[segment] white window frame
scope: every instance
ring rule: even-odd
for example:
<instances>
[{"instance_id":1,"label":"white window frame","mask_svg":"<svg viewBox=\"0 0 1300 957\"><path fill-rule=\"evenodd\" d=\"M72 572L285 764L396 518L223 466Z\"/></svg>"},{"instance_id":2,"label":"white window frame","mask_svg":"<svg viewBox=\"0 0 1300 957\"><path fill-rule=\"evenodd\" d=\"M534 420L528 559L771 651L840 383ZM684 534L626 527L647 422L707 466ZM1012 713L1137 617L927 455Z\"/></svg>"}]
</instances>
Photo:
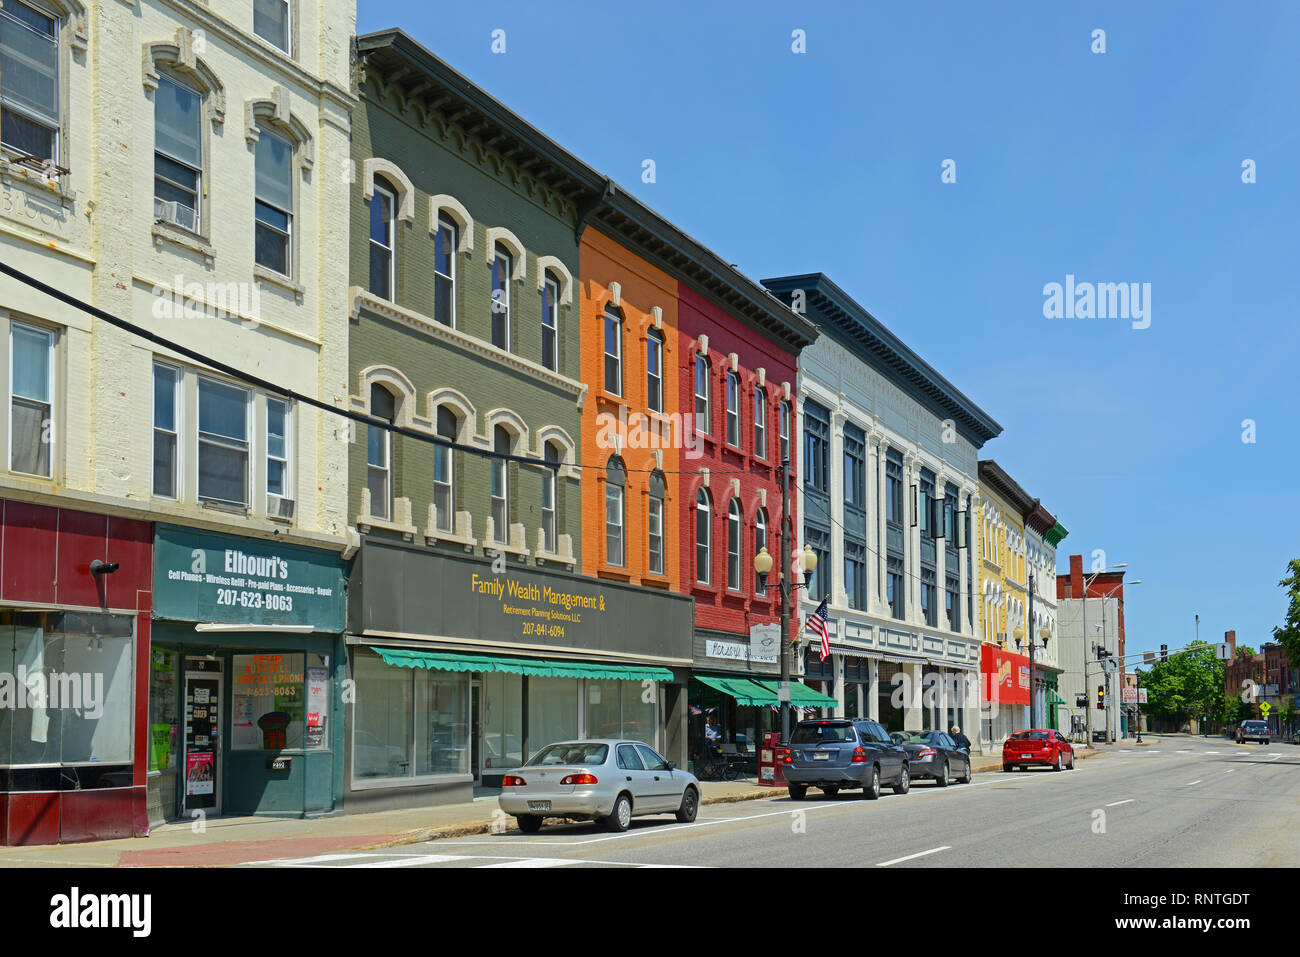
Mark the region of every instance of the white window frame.
<instances>
[{"instance_id":1,"label":"white window frame","mask_svg":"<svg viewBox=\"0 0 1300 957\"><path fill-rule=\"evenodd\" d=\"M396 243L397 197L394 192L376 182L370 203L381 202L380 197L387 197L390 216L387 220L388 245L375 241L374 235L369 235L370 216L367 219L368 227L368 251L372 245L388 252L388 295L384 297L387 301L396 302ZM367 261L367 285L370 286L369 261ZM377 290L369 289L372 294L381 295Z\"/></svg>"},{"instance_id":2,"label":"white window frame","mask_svg":"<svg viewBox=\"0 0 1300 957\"><path fill-rule=\"evenodd\" d=\"M438 278L445 278L450 284L450 313L448 327L456 330L458 321L456 276L457 272L457 247L459 239L459 226L447 216L438 216L438 228L434 236L435 247L434 262L435 290L433 316L435 321L440 322L437 316L436 303L436 285ZM446 275L437 271L437 244L441 239L443 228L449 231L449 250L447 258L450 272Z\"/></svg>"},{"instance_id":3,"label":"white window frame","mask_svg":"<svg viewBox=\"0 0 1300 957\"><path fill-rule=\"evenodd\" d=\"M789 403L783 400L779 404L779 447L778 451L782 461L788 461L790 457L790 447L791 437L790 433L791 415L791 409Z\"/></svg>"},{"instance_id":4,"label":"white window frame","mask_svg":"<svg viewBox=\"0 0 1300 957\"><path fill-rule=\"evenodd\" d=\"M493 520L494 543L509 544L509 460L504 458L492 458L492 483L500 479L501 495L495 494L495 489L490 487L490 510ZM498 522L498 502L500 502L500 519ZM495 452L495 431L493 437L493 447ZM509 454L509 449L499 454ZM508 439L508 444L512 444Z\"/></svg>"},{"instance_id":5,"label":"white window frame","mask_svg":"<svg viewBox=\"0 0 1300 957\"><path fill-rule=\"evenodd\" d=\"M170 83L190 94L198 100L199 134L199 162L197 167L190 166L190 164L159 149L157 132L158 128L156 113L153 119L154 139L154 154L163 156L170 161L196 172L194 213L195 221L192 232L202 235L205 224L203 213L203 204L205 193L205 166L207 158L203 132L203 112L205 105L205 93L192 87L167 73L159 71L159 90L165 84ZM153 175L156 184L158 177L155 164ZM176 183L177 187L188 190L184 185Z\"/></svg>"},{"instance_id":6,"label":"white window frame","mask_svg":"<svg viewBox=\"0 0 1300 957\"><path fill-rule=\"evenodd\" d=\"M556 502L558 469L544 465L542 477L542 506L541 525L543 533L543 544L545 552L556 554L558 536ZM545 459L545 449L543 454Z\"/></svg>"},{"instance_id":7,"label":"white window frame","mask_svg":"<svg viewBox=\"0 0 1300 957\"><path fill-rule=\"evenodd\" d=\"M624 486L607 480L605 500L606 562L613 567L626 567L627 562L626 535L626 491ZM610 546L611 534L617 542L619 555L617 562ZM611 522L610 517L611 497L617 507L617 521Z\"/></svg>"},{"instance_id":8,"label":"white window frame","mask_svg":"<svg viewBox=\"0 0 1300 957\"><path fill-rule=\"evenodd\" d=\"M491 285L490 291L491 307L489 331L489 341L495 347L507 352L511 352L512 332L512 295L511 284L514 267L514 255L502 244L498 242L494 248L490 275ZM504 345L498 345L495 340L494 331L495 317L500 314L504 316ZM497 276L501 277L502 300L495 298L496 287L495 280ZM505 307L502 311L497 308L499 302ZM504 260L504 267L497 265Z\"/></svg>"},{"instance_id":9,"label":"white window frame","mask_svg":"<svg viewBox=\"0 0 1300 957\"><path fill-rule=\"evenodd\" d=\"M173 443L173 460L171 464L172 471L173 493L169 495L160 493L155 486L152 467L150 476L151 492L152 497L175 501L180 500L184 483L182 466L184 422L182 416L184 408L184 370L177 366L156 360L152 363L155 383L158 369L165 369L174 376L172 392L172 415L174 428L171 432ZM151 450L156 459L158 433L169 431L159 427L157 420L156 384L153 391L155 399L152 408L152 434L153 442Z\"/></svg>"},{"instance_id":10,"label":"white window frame","mask_svg":"<svg viewBox=\"0 0 1300 957\"><path fill-rule=\"evenodd\" d=\"M647 525L647 537L648 553L647 566L650 573L658 575L665 575L665 545L663 529L664 525L663 516L665 505L664 498L650 493L648 500ZM657 554L658 560L656 565L656 540L658 544Z\"/></svg>"},{"instance_id":11,"label":"white window frame","mask_svg":"<svg viewBox=\"0 0 1300 957\"><path fill-rule=\"evenodd\" d=\"M48 479L53 478L56 468L57 435L56 374L57 369L56 356L58 337L55 330L40 325L11 319L8 339L9 349L9 360L8 405L6 431L8 436L6 461L8 470L14 474L27 475ZM45 431L45 423L49 423L50 445L48 459L49 473L44 475L15 469L13 456L14 420L13 414L15 397L14 390L14 331L19 328L41 335L47 340L47 351L48 417L42 421L42 437ZM16 397L31 402L39 401L24 397Z\"/></svg>"},{"instance_id":12,"label":"white window frame","mask_svg":"<svg viewBox=\"0 0 1300 957\"><path fill-rule=\"evenodd\" d=\"M560 364L559 349L559 284L548 271L543 284L544 306L542 320L542 349L540 355L542 366L558 373ZM545 361L547 337L551 338L553 365L547 365Z\"/></svg>"},{"instance_id":13,"label":"white window frame","mask_svg":"<svg viewBox=\"0 0 1300 957\"><path fill-rule=\"evenodd\" d=\"M450 533L454 531L455 493L455 451L448 446L435 445L434 449L435 463L433 483L434 487L434 501L437 506L440 490L445 490L446 508L438 507L436 518L438 531ZM439 462L445 463L446 482L439 481L437 477ZM438 430L438 418L441 408L434 411L434 429ZM444 436L438 433L440 437L454 441L456 436Z\"/></svg>"},{"instance_id":14,"label":"white window frame","mask_svg":"<svg viewBox=\"0 0 1300 957\"><path fill-rule=\"evenodd\" d=\"M602 335L604 390L614 395L623 396L622 328L622 317L608 308L603 312ZM610 359L614 359L614 366L617 381L611 386L608 372ZM611 323L614 331L613 335L615 350L610 352Z\"/></svg>"},{"instance_id":15,"label":"white window frame","mask_svg":"<svg viewBox=\"0 0 1300 957\"><path fill-rule=\"evenodd\" d=\"M767 460L770 455L766 443L766 394L762 387L755 387L754 394L754 453L757 457Z\"/></svg>"},{"instance_id":16,"label":"white window frame","mask_svg":"<svg viewBox=\"0 0 1300 957\"><path fill-rule=\"evenodd\" d=\"M728 559L727 586L730 591L743 591L743 569L741 559L741 553L743 549L743 519L738 503L733 496L728 509ZM734 533L734 550L733 546L733 531Z\"/></svg>"},{"instance_id":17,"label":"white window frame","mask_svg":"<svg viewBox=\"0 0 1300 957\"><path fill-rule=\"evenodd\" d=\"M285 46L281 46L269 38L257 32L256 27L256 13L254 8L253 25L251 31L254 35L274 48L291 55L293 44L293 36L292 32L293 22L292 0L280 0L284 10L284 24Z\"/></svg>"},{"instance_id":18,"label":"white window frame","mask_svg":"<svg viewBox=\"0 0 1300 957\"><path fill-rule=\"evenodd\" d=\"M265 453L265 472L264 483L267 496L276 495L282 499L296 500L293 470L294 457L292 453L294 438L294 413L295 403L286 398L267 395L265 399L265 426L264 431ZM274 456L271 453L270 408L274 402L284 406L283 429L284 456ZM270 488L270 464L274 461L283 464L283 491L273 493ZM267 513L271 513L268 504Z\"/></svg>"},{"instance_id":19,"label":"white window frame","mask_svg":"<svg viewBox=\"0 0 1300 957\"><path fill-rule=\"evenodd\" d=\"M707 358L697 353L694 373L695 381L694 389L696 428L706 435L711 435L711 402L710 397L711 387L711 367ZM701 370L703 370L703 394L700 390L701 382ZM702 421L703 429L699 428ZM704 409L701 413L701 404Z\"/></svg>"},{"instance_id":20,"label":"white window frame","mask_svg":"<svg viewBox=\"0 0 1300 957\"><path fill-rule=\"evenodd\" d=\"M761 549L767 545L767 522L765 509L759 507L755 516L755 534L754 549L756 555L760 553ZM755 593L759 595L766 595L766 588L759 588L757 575L755 581Z\"/></svg>"},{"instance_id":21,"label":"white window frame","mask_svg":"<svg viewBox=\"0 0 1300 957\"><path fill-rule=\"evenodd\" d=\"M653 331L647 337L646 365L647 373L647 407L652 411L663 413L664 409L664 339ZM657 373L651 372L651 356L656 358L655 366ZM651 401L657 386L658 402Z\"/></svg>"},{"instance_id":22,"label":"white window frame","mask_svg":"<svg viewBox=\"0 0 1300 957\"><path fill-rule=\"evenodd\" d=\"M42 5L24 0L10 0L15 4L26 8L52 21L56 68L55 73L55 115L53 124L49 123L50 118L37 116L27 109L11 102L5 102L2 108L18 115L28 121L52 130L50 158L57 164L61 156L63 115L63 88L64 84L62 42L62 32L64 17ZM31 29L11 14L8 18L23 29ZM17 149L5 146L4 150L15 155L20 154ZM0 5L0 16L6 16L5 12Z\"/></svg>"},{"instance_id":23,"label":"white window frame","mask_svg":"<svg viewBox=\"0 0 1300 957\"><path fill-rule=\"evenodd\" d=\"M711 585L712 537L712 509L710 500L706 492L701 489L696 498L695 540L696 580L698 584ZM702 511L706 517L704 525L705 533L705 540L701 542L700 529L700 515ZM700 561L701 547L704 552L704 562Z\"/></svg>"},{"instance_id":24,"label":"white window frame","mask_svg":"<svg viewBox=\"0 0 1300 957\"><path fill-rule=\"evenodd\" d=\"M294 245L294 211L293 206L296 200L296 190L294 171L296 148L291 140L268 129L264 126L259 126L258 146L262 141L262 137L271 137L282 142L288 149L288 166L291 209L283 209L270 202L257 196L255 178L254 193L254 229L255 235L254 254L256 258L256 230L260 226L283 236L286 250L286 269L282 271L260 263L261 267L288 277L293 277L295 268ZM286 229L282 231L276 226L258 219L256 213L256 207L260 203L286 215Z\"/></svg>"},{"instance_id":25,"label":"white window frame","mask_svg":"<svg viewBox=\"0 0 1300 957\"><path fill-rule=\"evenodd\" d=\"M209 503L213 506L251 511L253 507L253 463L257 454L253 416L255 393L250 389L219 378L205 375L197 375L195 389L196 404L195 453L195 483L196 500L201 504ZM201 458L200 453L203 442L201 411L201 385L205 380L224 387L243 392L245 396L245 466L244 485L249 502L235 503L203 496L201 489Z\"/></svg>"},{"instance_id":26,"label":"white window frame","mask_svg":"<svg viewBox=\"0 0 1300 957\"><path fill-rule=\"evenodd\" d=\"M726 376L725 391L726 415L727 420L726 427L727 444L736 448L740 448L742 443L739 386L739 379L735 372L727 372Z\"/></svg>"}]
</instances>

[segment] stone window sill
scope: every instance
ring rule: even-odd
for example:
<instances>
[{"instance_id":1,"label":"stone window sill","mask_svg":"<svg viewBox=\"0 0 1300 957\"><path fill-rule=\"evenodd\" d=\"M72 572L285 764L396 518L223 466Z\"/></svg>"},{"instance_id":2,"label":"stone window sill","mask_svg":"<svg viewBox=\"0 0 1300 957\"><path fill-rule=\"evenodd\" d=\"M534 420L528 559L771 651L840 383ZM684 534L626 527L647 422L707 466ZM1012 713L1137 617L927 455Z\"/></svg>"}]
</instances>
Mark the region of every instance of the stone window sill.
<instances>
[{"instance_id":1,"label":"stone window sill","mask_svg":"<svg viewBox=\"0 0 1300 957\"><path fill-rule=\"evenodd\" d=\"M216 251L202 236L157 220L152 226L152 233L156 246L161 246L164 241L168 242L204 256L206 265L212 265L215 259Z\"/></svg>"},{"instance_id":2,"label":"stone window sill","mask_svg":"<svg viewBox=\"0 0 1300 957\"><path fill-rule=\"evenodd\" d=\"M300 304L303 300L306 290L305 286L296 282L292 278L276 272L255 262L254 267L254 280L272 284L283 288L293 293Z\"/></svg>"}]
</instances>

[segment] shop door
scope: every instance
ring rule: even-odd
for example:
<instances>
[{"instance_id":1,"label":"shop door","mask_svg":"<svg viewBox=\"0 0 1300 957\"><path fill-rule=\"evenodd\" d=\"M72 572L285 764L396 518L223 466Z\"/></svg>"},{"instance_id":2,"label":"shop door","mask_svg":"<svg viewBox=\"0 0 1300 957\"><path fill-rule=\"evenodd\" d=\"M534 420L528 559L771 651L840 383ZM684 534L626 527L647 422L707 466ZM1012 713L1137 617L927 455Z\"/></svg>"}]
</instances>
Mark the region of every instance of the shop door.
<instances>
[{"instance_id":1,"label":"shop door","mask_svg":"<svg viewBox=\"0 0 1300 957\"><path fill-rule=\"evenodd\" d=\"M185 678L185 729L183 763L183 810L187 813L197 809L216 814L220 814L221 779L222 677L220 673L187 671Z\"/></svg>"}]
</instances>

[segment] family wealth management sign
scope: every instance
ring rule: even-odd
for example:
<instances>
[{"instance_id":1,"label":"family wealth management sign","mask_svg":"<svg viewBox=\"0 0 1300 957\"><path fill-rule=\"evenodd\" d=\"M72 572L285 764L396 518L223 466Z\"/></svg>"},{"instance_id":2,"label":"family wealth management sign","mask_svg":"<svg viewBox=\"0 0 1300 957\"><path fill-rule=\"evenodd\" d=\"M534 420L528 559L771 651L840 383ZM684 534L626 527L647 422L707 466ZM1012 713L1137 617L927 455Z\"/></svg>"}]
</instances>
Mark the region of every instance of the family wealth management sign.
<instances>
[{"instance_id":1,"label":"family wealth management sign","mask_svg":"<svg viewBox=\"0 0 1300 957\"><path fill-rule=\"evenodd\" d=\"M209 533L160 524L155 528L154 617L194 621L262 625L310 626L318 632L342 632L344 625L346 586L342 559L331 552L276 542Z\"/></svg>"}]
</instances>

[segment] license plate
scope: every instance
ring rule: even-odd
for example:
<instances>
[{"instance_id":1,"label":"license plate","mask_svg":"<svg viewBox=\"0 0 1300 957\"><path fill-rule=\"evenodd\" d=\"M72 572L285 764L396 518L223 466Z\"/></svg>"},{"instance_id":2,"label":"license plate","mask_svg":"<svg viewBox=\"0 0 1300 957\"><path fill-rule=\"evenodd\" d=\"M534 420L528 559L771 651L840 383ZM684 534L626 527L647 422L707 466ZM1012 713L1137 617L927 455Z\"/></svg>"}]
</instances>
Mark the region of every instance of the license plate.
<instances>
[{"instance_id":1,"label":"license plate","mask_svg":"<svg viewBox=\"0 0 1300 957\"><path fill-rule=\"evenodd\" d=\"M529 810L534 811L551 811L551 801L529 801L528 804Z\"/></svg>"},{"instance_id":2,"label":"license plate","mask_svg":"<svg viewBox=\"0 0 1300 957\"><path fill-rule=\"evenodd\" d=\"M1026 753L1022 753L1021 756L1022 759L1028 759L1032 758L1032 754Z\"/></svg>"},{"instance_id":3,"label":"license plate","mask_svg":"<svg viewBox=\"0 0 1300 957\"><path fill-rule=\"evenodd\" d=\"M812 755L814 760L824 761L828 761L831 756L829 752L816 752Z\"/></svg>"}]
</instances>

